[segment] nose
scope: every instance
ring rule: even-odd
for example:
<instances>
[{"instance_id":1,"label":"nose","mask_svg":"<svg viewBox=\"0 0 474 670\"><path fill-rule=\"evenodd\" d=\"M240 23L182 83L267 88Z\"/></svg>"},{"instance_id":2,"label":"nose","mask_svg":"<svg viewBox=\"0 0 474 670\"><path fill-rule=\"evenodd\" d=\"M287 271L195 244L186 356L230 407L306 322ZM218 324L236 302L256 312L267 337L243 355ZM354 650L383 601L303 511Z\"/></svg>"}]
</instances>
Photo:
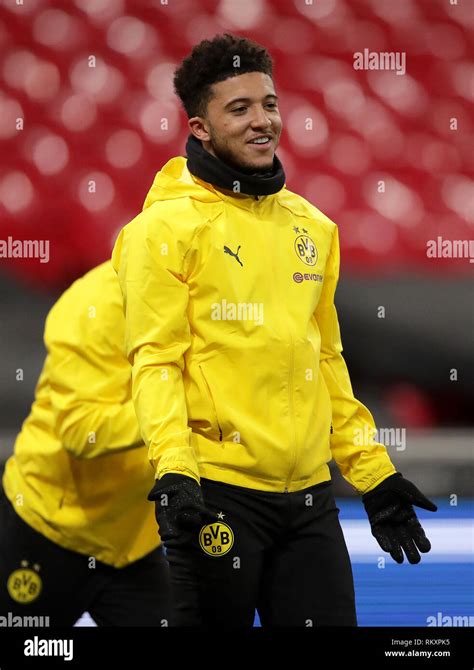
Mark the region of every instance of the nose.
<instances>
[{"instance_id":1,"label":"nose","mask_svg":"<svg viewBox=\"0 0 474 670\"><path fill-rule=\"evenodd\" d=\"M271 126L271 120L267 116L263 107L261 106L256 106L253 113L251 123L252 128L267 128Z\"/></svg>"}]
</instances>

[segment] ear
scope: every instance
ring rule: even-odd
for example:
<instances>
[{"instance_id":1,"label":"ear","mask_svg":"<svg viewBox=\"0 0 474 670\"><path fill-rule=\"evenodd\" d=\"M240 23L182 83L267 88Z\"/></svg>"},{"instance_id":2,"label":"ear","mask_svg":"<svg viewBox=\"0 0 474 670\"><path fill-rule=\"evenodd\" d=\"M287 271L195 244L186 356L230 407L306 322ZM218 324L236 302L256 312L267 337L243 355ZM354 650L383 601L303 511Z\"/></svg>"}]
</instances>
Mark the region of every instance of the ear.
<instances>
[{"instance_id":1,"label":"ear","mask_svg":"<svg viewBox=\"0 0 474 670\"><path fill-rule=\"evenodd\" d=\"M205 141L210 141L211 138L207 128L208 128L206 120L202 117L197 116L189 119L188 122L188 126L191 132L198 140Z\"/></svg>"}]
</instances>

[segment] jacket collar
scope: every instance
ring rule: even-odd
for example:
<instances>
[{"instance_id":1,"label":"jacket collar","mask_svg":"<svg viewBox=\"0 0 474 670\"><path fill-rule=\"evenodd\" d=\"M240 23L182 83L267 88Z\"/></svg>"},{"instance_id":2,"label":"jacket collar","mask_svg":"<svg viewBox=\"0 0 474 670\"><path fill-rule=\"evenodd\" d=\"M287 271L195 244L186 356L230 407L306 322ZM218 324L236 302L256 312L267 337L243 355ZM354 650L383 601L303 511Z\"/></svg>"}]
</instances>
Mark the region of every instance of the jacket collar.
<instances>
[{"instance_id":1,"label":"jacket collar","mask_svg":"<svg viewBox=\"0 0 474 670\"><path fill-rule=\"evenodd\" d=\"M273 169L265 175L257 174L247 174L239 171L217 158L204 149L201 142L190 133L186 146L187 158L187 167L191 174L206 182L211 184L215 187L226 190L231 194L236 195L234 185L238 182L239 188L238 194L257 196L271 195L281 190L285 183L285 173L281 163L275 154Z\"/></svg>"}]
</instances>

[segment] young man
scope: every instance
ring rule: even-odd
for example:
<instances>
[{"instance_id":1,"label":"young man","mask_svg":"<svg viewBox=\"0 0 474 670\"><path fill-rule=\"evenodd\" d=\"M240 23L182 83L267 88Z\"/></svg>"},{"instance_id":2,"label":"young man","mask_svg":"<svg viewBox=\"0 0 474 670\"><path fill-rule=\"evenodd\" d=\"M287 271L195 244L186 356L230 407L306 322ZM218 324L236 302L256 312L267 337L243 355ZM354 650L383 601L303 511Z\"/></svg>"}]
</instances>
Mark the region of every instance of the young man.
<instances>
[{"instance_id":1,"label":"young man","mask_svg":"<svg viewBox=\"0 0 474 670\"><path fill-rule=\"evenodd\" d=\"M88 611L98 625L165 625L169 615L169 571L156 530L153 505L146 501L146 494L153 482L153 471L146 456L131 398L131 368L123 353L125 326L120 288L112 265L108 262L91 271L72 285L53 307L47 318L45 332L47 356L36 390L35 401L16 441L13 456L7 461L3 482L5 494L0 496L0 617L30 616L49 617L49 625L72 626L84 611Z\"/></svg>"},{"instance_id":2,"label":"young man","mask_svg":"<svg viewBox=\"0 0 474 670\"><path fill-rule=\"evenodd\" d=\"M176 623L215 626L252 625L256 606L263 625L356 625L352 572L332 491L328 463L334 457L344 477L362 494L376 538L398 563L403 561L403 549L412 563L431 547L411 506L436 507L394 469L384 446L371 440L359 447L357 434L373 436L375 429L371 413L354 398L342 351L334 299L339 270L338 227L305 199L285 189L284 169L275 154L282 128L272 73L272 61L265 49L250 41L225 35L198 44L176 72L175 87L189 118L188 158L175 157L158 173L141 214L121 232L112 255L125 299L128 356L133 365L133 396L141 429L156 470L156 483L151 493L170 563Z\"/></svg>"}]
</instances>

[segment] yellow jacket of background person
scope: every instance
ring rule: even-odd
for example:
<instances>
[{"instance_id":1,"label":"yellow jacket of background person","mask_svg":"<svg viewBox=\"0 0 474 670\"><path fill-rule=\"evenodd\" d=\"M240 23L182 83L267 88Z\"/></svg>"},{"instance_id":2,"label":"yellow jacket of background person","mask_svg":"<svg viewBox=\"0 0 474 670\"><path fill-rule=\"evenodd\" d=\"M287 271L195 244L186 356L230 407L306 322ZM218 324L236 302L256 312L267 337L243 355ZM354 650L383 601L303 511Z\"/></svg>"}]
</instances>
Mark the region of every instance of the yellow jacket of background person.
<instances>
[{"instance_id":1,"label":"yellow jacket of background person","mask_svg":"<svg viewBox=\"0 0 474 670\"><path fill-rule=\"evenodd\" d=\"M384 446L374 441L375 426L370 412L355 399L344 360L334 299L339 269L338 227L308 201L284 188L276 194L260 197L222 191L190 174L183 156L171 159L157 175L140 214L122 230L115 245L112 262L119 275L126 312L126 349L133 366L133 396L140 426L158 477L172 471L263 491L297 491L331 478L327 463L334 457L343 475L360 493L368 491L395 471Z\"/></svg>"},{"instance_id":2,"label":"yellow jacket of background person","mask_svg":"<svg viewBox=\"0 0 474 670\"><path fill-rule=\"evenodd\" d=\"M62 547L90 556L116 567L122 567L142 557L159 545L153 505L145 500L155 477L140 434L131 396L131 368L123 352L125 326L120 288L112 265L108 262L94 269L73 284L60 298L48 314L45 330L46 360L36 388L35 401L16 441L13 455L7 462L3 482L6 494L19 516L34 529Z\"/></svg>"}]
</instances>

